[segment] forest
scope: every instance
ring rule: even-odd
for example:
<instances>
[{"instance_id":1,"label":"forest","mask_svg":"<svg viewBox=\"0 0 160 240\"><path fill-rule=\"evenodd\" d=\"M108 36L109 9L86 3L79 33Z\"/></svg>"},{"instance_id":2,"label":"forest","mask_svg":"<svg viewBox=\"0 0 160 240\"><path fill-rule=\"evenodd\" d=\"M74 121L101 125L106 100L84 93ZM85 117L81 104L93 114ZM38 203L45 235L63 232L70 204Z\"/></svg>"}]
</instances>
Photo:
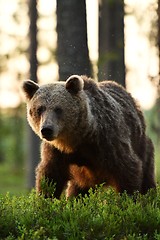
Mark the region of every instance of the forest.
<instances>
[{"instance_id":1,"label":"forest","mask_svg":"<svg viewBox=\"0 0 160 240\"><path fill-rule=\"evenodd\" d=\"M160 239L160 191L159 187L160 177L160 39L160 0L66 0L46 0L6 0L0 2L0 239L110 239ZM59 80L64 81L72 74L87 75L96 81L113 80L125 87L139 103L143 111L146 120L147 132L154 144L155 152L156 175L157 189L149 192L144 196L136 192L134 196L129 196L125 193L121 195L115 193L112 188L105 192L103 186L98 186L96 190L90 189L89 195L66 201L64 195L60 201L55 199L46 199L42 196L37 196L34 189L35 185L35 169L40 159L40 141L28 125L26 115L26 108L21 91L22 82L26 79L31 79L37 83L48 83Z\"/></svg>"}]
</instances>

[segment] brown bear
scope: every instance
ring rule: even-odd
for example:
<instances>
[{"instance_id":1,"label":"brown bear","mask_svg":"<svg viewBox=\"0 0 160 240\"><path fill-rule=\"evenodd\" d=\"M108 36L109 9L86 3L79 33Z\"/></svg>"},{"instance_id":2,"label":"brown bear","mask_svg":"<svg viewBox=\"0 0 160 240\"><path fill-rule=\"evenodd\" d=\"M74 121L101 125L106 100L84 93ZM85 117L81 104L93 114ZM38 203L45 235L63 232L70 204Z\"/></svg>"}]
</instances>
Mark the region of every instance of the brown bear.
<instances>
[{"instance_id":1,"label":"brown bear","mask_svg":"<svg viewBox=\"0 0 160 240\"><path fill-rule=\"evenodd\" d=\"M55 183L56 187L54 195L58 199L65 187L66 189L66 197L75 196L80 193L84 194L88 192L89 188L102 183L106 186L110 186L120 193L124 191L131 195L135 191L145 194L149 188L156 188L154 169L154 149L151 140L146 136L144 119L140 109L131 96L123 87L112 81L105 81L97 83L91 79L84 76L73 75L64 82L57 82L40 86L30 80L24 81L23 86L23 90L25 94L27 103L27 112L29 124L35 132L42 139L41 154L41 161L38 166L36 172L36 189L38 193L42 193L41 182L43 178L47 179L49 183ZM44 194L48 196L49 192Z\"/></svg>"}]
</instances>

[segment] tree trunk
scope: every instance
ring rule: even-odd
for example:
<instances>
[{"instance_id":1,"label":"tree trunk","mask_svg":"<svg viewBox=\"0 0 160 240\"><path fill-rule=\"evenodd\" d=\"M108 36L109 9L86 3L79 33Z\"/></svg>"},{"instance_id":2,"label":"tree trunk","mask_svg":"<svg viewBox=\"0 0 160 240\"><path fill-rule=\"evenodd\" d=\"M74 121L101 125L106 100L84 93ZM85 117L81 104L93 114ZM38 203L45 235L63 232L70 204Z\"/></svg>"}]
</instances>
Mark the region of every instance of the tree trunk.
<instances>
[{"instance_id":1,"label":"tree trunk","mask_svg":"<svg viewBox=\"0 0 160 240\"><path fill-rule=\"evenodd\" d=\"M30 45L29 53L30 69L30 77L33 81L37 82L37 68L38 64L37 57L37 11L37 1L35 0L29 0L29 9L30 27L29 31ZM35 186L35 169L38 163L39 159L39 140L38 138L29 126L27 124L27 187L30 189Z\"/></svg>"},{"instance_id":2,"label":"tree trunk","mask_svg":"<svg viewBox=\"0 0 160 240\"><path fill-rule=\"evenodd\" d=\"M58 37L57 44L58 44L57 49L57 59L59 67L59 74L60 80L66 80L70 75L75 74L86 75L91 76L91 64L89 58L89 54L87 42L87 35L86 12L86 7L85 0L57 0L57 33Z\"/></svg>"},{"instance_id":3,"label":"tree trunk","mask_svg":"<svg viewBox=\"0 0 160 240\"><path fill-rule=\"evenodd\" d=\"M124 2L121 0L102 0L101 3L99 10L99 71L98 76L99 80L109 79L114 80L121 84L125 87L125 75L124 52Z\"/></svg>"},{"instance_id":4,"label":"tree trunk","mask_svg":"<svg viewBox=\"0 0 160 240\"><path fill-rule=\"evenodd\" d=\"M159 75L158 90L158 95L160 98L160 0L158 0L158 7L157 11L158 19L158 39L157 43L158 47L159 61Z\"/></svg>"}]
</instances>

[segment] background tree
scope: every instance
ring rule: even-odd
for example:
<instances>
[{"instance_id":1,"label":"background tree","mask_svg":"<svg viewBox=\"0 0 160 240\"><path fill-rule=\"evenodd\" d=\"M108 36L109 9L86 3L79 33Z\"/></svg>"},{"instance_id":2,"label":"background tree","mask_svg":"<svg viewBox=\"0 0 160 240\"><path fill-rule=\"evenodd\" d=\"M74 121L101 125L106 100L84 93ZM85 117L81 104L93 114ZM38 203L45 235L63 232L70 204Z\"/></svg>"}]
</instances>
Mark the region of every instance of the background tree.
<instances>
[{"instance_id":1,"label":"background tree","mask_svg":"<svg viewBox=\"0 0 160 240\"><path fill-rule=\"evenodd\" d=\"M160 0L158 0L158 7L157 11L158 19L158 25L157 23L158 27L158 39L157 43L158 47L159 61L159 74L158 79L159 77L158 82L158 94L160 99Z\"/></svg>"},{"instance_id":2,"label":"background tree","mask_svg":"<svg viewBox=\"0 0 160 240\"><path fill-rule=\"evenodd\" d=\"M66 0L68 1L61 0L57 0L57 33L58 37L57 46L57 59L59 67L59 74L60 80L65 80L72 74L81 74L91 76L91 64L89 58L89 54L87 42L87 34L86 11L86 5L85 0Z\"/></svg>"},{"instance_id":3,"label":"background tree","mask_svg":"<svg viewBox=\"0 0 160 240\"><path fill-rule=\"evenodd\" d=\"M158 0L157 15L156 28L157 26L156 33L157 33L156 37L156 41L159 63L158 70L159 70L158 74L159 75L152 79L152 80L157 87L158 97L155 104L152 109L151 112L151 118L150 122L152 130L156 137L156 143L159 147L160 141L160 0Z\"/></svg>"},{"instance_id":4,"label":"background tree","mask_svg":"<svg viewBox=\"0 0 160 240\"><path fill-rule=\"evenodd\" d=\"M122 0L102 0L99 9L99 59L98 70L99 68L98 76L99 80L110 79L114 80L125 86L125 75L124 52L124 1Z\"/></svg>"},{"instance_id":5,"label":"background tree","mask_svg":"<svg viewBox=\"0 0 160 240\"><path fill-rule=\"evenodd\" d=\"M29 37L30 43L29 52L30 72L30 77L33 81L38 82L37 75L37 68L38 64L37 57L37 44L38 46L37 39L37 20L38 16L37 11L37 0L29 0L29 16L30 20ZM27 150L27 187L30 188L34 187L35 183L35 169L38 163L39 159L39 140L38 138L32 130L27 123L27 139L28 143L27 145L28 149Z\"/></svg>"}]
</instances>

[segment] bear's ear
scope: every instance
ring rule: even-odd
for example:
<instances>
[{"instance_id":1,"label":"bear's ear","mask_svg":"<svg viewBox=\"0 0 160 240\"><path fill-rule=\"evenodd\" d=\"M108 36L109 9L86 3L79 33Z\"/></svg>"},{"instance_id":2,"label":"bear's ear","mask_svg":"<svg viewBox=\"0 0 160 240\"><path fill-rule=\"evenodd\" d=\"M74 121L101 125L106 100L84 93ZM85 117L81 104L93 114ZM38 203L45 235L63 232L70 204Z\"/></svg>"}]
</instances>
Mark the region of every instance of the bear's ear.
<instances>
[{"instance_id":1,"label":"bear's ear","mask_svg":"<svg viewBox=\"0 0 160 240\"><path fill-rule=\"evenodd\" d=\"M30 100L38 89L39 89L39 85L35 83L36 82L29 80L25 80L27 81L24 81L22 85L22 89L24 93L27 100Z\"/></svg>"},{"instance_id":2,"label":"bear's ear","mask_svg":"<svg viewBox=\"0 0 160 240\"><path fill-rule=\"evenodd\" d=\"M66 88L69 92L73 94L77 94L79 91L83 90L84 85L84 81L82 77L77 75L73 75L69 77L66 82Z\"/></svg>"}]
</instances>

